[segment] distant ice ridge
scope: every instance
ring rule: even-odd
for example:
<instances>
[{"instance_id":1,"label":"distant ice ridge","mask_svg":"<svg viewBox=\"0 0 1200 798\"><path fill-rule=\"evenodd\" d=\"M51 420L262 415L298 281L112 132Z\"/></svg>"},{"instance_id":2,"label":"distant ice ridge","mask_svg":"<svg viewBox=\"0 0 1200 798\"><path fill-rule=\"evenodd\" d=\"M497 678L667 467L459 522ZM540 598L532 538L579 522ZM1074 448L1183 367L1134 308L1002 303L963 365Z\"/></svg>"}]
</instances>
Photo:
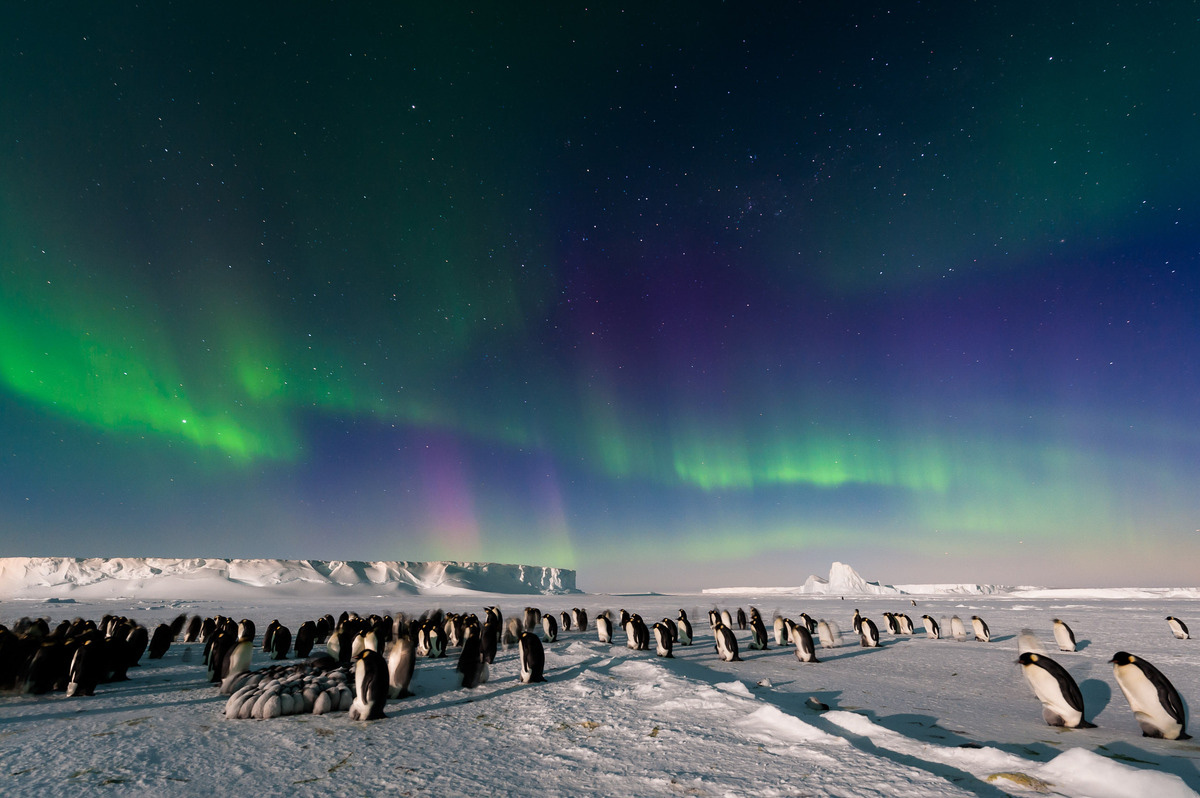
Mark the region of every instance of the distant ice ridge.
<instances>
[{"instance_id":1,"label":"distant ice ridge","mask_svg":"<svg viewBox=\"0 0 1200 798\"><path fill-rule=\"evenodd\" d=\"M478 592L506 594L562 594L578 592L574 570L540 566L461 562L351 561L195 558L187 559L146 558L122 558L0 557L0 598L60 598L68 596L86 598L144 597L163 598L219 598L273 595L291 596L359 594L366 595L451 595Z\"/></svg>"},{"instance_id":2,"label":"distant ice ridge","mask_svg":"<svg viewBox=\"0 0 1200 798\"><path fill-rule=\"evenodd\" d=\"M828 579L811 574L801 587L724 587L703 589L705 594L836 595L999 595L1026 598L1200 598L1200 588L1193 587L1171 588L1052 588L951 583L888 585L865 580L848 564L833 562Z\"/></svg>"}]
</instances>

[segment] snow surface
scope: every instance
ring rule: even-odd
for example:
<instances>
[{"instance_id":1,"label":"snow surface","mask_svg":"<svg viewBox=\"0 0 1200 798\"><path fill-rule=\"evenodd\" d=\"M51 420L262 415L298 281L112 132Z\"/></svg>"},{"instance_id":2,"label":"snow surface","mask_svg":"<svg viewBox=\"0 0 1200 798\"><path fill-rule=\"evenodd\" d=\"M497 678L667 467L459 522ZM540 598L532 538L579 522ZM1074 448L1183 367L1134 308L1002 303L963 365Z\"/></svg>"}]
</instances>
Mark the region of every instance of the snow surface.
<instances>
[{"instance_id":1,"label":"snow surface","mask_svg":"<svg viewBox=\"0 0 1200 798\"><path fill-rule=\"evenodd\" d=\"M310 596L458 595L479 592L514 594L560 594L577 592L574 570L539 566L460 562L344 561L197 558L185 559L145 558L122 558L0 557L0 597L149 598L206 598L253 597L260 594Z\"/></svg>"},{"instance_id":2,"label":"snow surface","mask_svg":"<svg viewBox=\"0 0 1200 798\"><path fill-rule=\"evenodd\" d=\"M200 644L174 644L162 661L143 660L127 682L99 686L96 697L0 695L0 793L6 796L143 795L358 795L787 796L1194 796L1200 785L1200 745L1143 738L1106 661L1119 649L1133 652L1152 662L1173 681L1186 702L1200 695L1200 642L1173 638L1164 619L1169 614L1192 621L1193 600L1111 594L1081 598L950 595L913 600L906 596L697 595L579 595L533 598L507 595L299 597L260 591L253 598L0 600L0 620L9 626L20 616L63 618L124 614L150 627L182 613L253 618L261 632L273 618L296 630L300 621L326 613L419 612L440 605L444 610L482 614L484 605L497 604L509 618L533 602L544 610L626 608L652 622L686 607L698 640L669 660L626 648L622 632L612 645L598 643L594 630L564 632L547 647L547 684L520 685L514 650L502 650L485 685L472 691L455 687L455 657L418 661L412 697L389 702L386 720L350 721L347 714L291 716L262 721L225 719L225 698L204 679ZM797 619L802 611L848 628L855 608L881 626L882 647L865 649L848 636L838 648L818 651L819 663L801 664L789 648L749 651L749 632L736 631L744 662L719 662L705 616L715 601L724 608L757 606L769 624L776 611ZM1076 677L1094 730L1048 728L1016 662L1017 636L1026 627ZM994 634L992 643L925 639L920 615L927 612L948 628L950 615L984 617ZM1050 620L1057 616L1072 625L1080 645L1076 653L1057 653ZM917 623L917 636L888 635L884 611L909 613ZM268 664L257 651L254 668Z\"/></svg>"}]
</instances>

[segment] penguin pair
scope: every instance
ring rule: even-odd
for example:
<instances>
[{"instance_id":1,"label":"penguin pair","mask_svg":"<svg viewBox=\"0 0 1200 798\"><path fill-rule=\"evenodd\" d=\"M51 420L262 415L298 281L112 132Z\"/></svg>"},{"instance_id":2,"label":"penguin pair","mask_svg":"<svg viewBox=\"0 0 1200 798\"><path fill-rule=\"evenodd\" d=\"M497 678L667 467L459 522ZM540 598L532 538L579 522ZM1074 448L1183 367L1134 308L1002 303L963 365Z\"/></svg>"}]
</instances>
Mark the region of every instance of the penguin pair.
<instances>
[{"instance_id":1,"label":"penguin pair","mask_svg":"<svg viewBox=\"0 0 1200 798\"><path fill-rule=\"evenodd\" d=\"M1192 739L1186 732L1186 715L1181 697L1169 680L1152 663L1120 650L1110 659L1117 683L1134 713L1144 736L1172 740ZM1096 728L1084 718L1084 706L1081 692L1071 675L1050 657L1026 651L1018 659L1024 675L1043 707L1043 717L1049 725L1071 728Z\"/></svg>"}]
</instances>

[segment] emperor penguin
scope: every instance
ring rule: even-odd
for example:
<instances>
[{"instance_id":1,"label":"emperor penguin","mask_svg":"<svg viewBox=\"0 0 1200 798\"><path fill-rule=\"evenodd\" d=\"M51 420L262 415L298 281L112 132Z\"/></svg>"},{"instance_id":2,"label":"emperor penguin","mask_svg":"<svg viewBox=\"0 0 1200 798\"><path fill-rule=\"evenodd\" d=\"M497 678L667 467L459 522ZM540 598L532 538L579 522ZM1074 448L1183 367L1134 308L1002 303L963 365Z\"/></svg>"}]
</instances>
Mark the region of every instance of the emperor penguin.
<instances>
[{"instance_id":1,"label":"emperor penguin","mask_svg":"<svg viewBox=\"0 0 1200 798\"><path fill-rule=\"evenodd\" d=\"M469 689L473 689L485 683L489 676L489 667L483 655L480 637L479 635L470 635L464 641L456 670L460 676L460 686ZM548 615L544 617L552 617Z\"/></svg>"},{"instance_id":2,"label":"emperor penguin","mask_svg":"<svg viewBox=\"0 0 1200 798\"><path fill-rule=\"evenodd\" d=\"M894 635L900 635L900 630L898 618L894 613L885 611L883 614L887 622L889 632Z\"/></svg>"},{"instance_id":3,"label":"emperor penguin","mask_svg":"<svg viewBox=\"0 0 1200 798\"><path fill-rule=\"evenodd\" d=\"M292 635L289 628L280 624L276 628L272 638L272 643L271 658L278 661L286 658L292 644Z\"/></svg>"},{"instance_id":4,"label":"emperor penguin","mask_svg":"<svg viewBox=\"0 0 1200 798\"><path fill-rule=\"evenodd\" d=\"M572 619L574 627L580 632L586 632L588 624L588 615L586 609L580 608L572 608Z\"/></svg>"},{"instance_id":5,"label":"emperor penguin","mask_svg":"<svg viewBox=\"0 0 1200 798\"><path fill-rule=\"evenodd\" d=\"M731 628L720 621L714 629L714 636L716 640L716 649L720 660L728 662L741 661L738 650L738 646L736 638Z\"/></svg>"},{"instance_id":6,"label":"emperor penguin","mask_svg":"<svg viewBox=\"0 0 1200 798\"><path fill-rule=\"evenodd\" d=\"M733 625L733 620L731 615L727 609L719 611L719 619L724 625L732 629ZM743 620L743 624L742 628L744 628L744 612L739 609L739 612L742 612Z\"/></svg>"},{"instance_id":7,"label":"emperor penguin","mask_svg":"<svg viewBox=\"0 0 1200 798\"><path fill-rule=\"evenodd\" d=\"M169 648L174 637L171 626L160 623L156 628L150 640L148 648L148 659L162 659L166 652Z\"/></svg>"},{"instance_id":8,"label":"emperor penguin","mask_svg":"<svg viewBox=\"0 0 1200 798\"><path fill-rule=\"evenodd\" d=\"M691 645L693 636L692 626L684 610L680 608L678 617L676 621L677 632L677 636L679 644L684 646Z\"/></svg>"},{"instance_id":9,"label":"emperor penguin","mask_svg":"<svg viewBox=\"0 0 1200 798\"><path fill-rule=\"evenodd\" d=\"M1072 630L1066 623L1056 617L1053 621L1053 634L1060 651L1069 652L1074 652L1076 649L1076 641Z\"/></svg>"},{"instance_id":10,"label":"emperor penguin","mask_svg":"<svg viewBox=\"0 0 1200 798\"><path fill-rule=\"evenodd\" d=\"M272 642L275 631L279 624L279 620L275 619L270 622L263 635L262 644L262 649L265 653L269 653L273 652Z\"/></svg>"},{"instance_id":11,"label":"emperor penguin","mask_svg":"<svg viewBox=\"0 0 1200 798\"><path fill-rule=\"evenodd\" d=\"M955 615L951 617L951 632L954 639L959 642L962 642L966 640L966 633L964 624L962 620L959 616Z\"/></svg>"},{"instance_id":12,"label":"emperor penguin","mask_svg":"<svg viewBox=\"0 0 1200 798\"><path fill-rule=\"evenodd\" d=\"M560 618L559 625L563 632L567 632L571 630L572 626L572 617L568 611L564 610L559 613Z\"/></svg>"},{"instance_id":13,"label":"emperor penguin","mask_svg":"<svg viewBox=\"0 0 1200 798\"><path fill-rule=\"evenodd\" d=\"M768 644L767 632L760 616L755 612L752 616L749 625L751 635L750 648L756 650L768 650Z\"/></svg>"},{"instance_id":14,"label":"emperor penguin","mask_svg":"<svg viewBox=\"0 0 1200 798\"><path fill-rule=\"evenodd\" d=\"M914 634L914 627L912 619L906 614L902 613L897 616L901 634L912 635Z\"/></svg>"},{"instance_id":15,"label":"emperor penguin","mask_svg":"<svg viewBox=\"0 0 1200 798\"><path fill-rule=\"evenodd\" d=\"M653 625L653 629L656 642L656 652L659 657L668 658L673 658L672 650L673 648L673 635L671 631L664 622L657 622Z\"/></svg>"},{"instance_id":16,"label":"emperor penguin","mask_svg":"<svg viewBox=\"0 0 1200 798\"><path fill-rule=\"evenodd\" d=\"M502 644L507 648L517 644L522 630L522 623L521 619L514 617L510 617L505 624L504 631L502 638Z\"/></svg>"},{"instance_id":17,"label":"emperor penguin","mask_svg":"<svg viewBox=\"0 0 1200 798\"><path fill-rule=\"evenodd\" d=\"M526 607L524 611L523 624L524 629L529 630L541 625L542 619L542 614L540 610L534 607Z\"/></svg>"},{"instance_id":18,"label":"emperor penguin","mask_svg":"<svg viewBox=\"0 0 1200 798\"><path fill-rule=\"evenodd\" d=\"M840 630L836 630L836 626L831 622L820 620L817 625L817 630L819 639L823 648L830 649L835 648L839 644Z\"/></svg>"},{"instance_id":19,"label":"emperor penguin","mask_svg":"<svg viewBox=\"0 0 1200 798\"><path fill-rule=\"evenodd\" d=\"M794 645L796 657L799 662L812 663L819 662L815 654L813 639L806 625L791 623L789 629L790 638Z\"/></svg>"},{"instance_id":20,"label":"emperor penguin","mask_svg":"<svg viewBox=\"0 0 1200 798\"><path fill-rule=\"evenodd\" d=\"M648 650L649 644L649 631L640 615L635 613L630 618L625 628L627 636L627 647L634 650Z\"/></svg>"},{"instance_id":21,"label":"emperor penguin","mask_svg":"<svg viewBox=\"0 0 1200 798\"><path fill-rule=\"evenodd\" d=\"M311 652L316 640L317 628L315 622L308 620L301 624L296 634L294 647L297 657L307 658Z\"/></svg>"},{"instance_id":22,"label":"emperor penguin","mask_svg":"<svg viewBox=\"0 0 1200 798\"><path fill-rule=\"evenodd\" d=\"M613 634L612 621L607 611L604 611L595 618L598 638L599 642L611 644Z\"/></svg>"},{"instance_id":23,"label":"emperor penguin","mask_svg":"<svg viewBox=\"0 0 1200 798\"><path fill-rule=\"evenodd\" d=\"M223 689L239 674L249 671L253 655L253 638L246 637L237 641L228 654L226 662L223 668L221 678Z\"/></svg>"},{"instance_id":24,"label":"emperor penguin","mask_svg":"<svg viewBox=\"0 0 1200 798\"><path fill-rule=\"evenodd\" d=\"M542 625L546 642L557 642L558 626L552 613L547 613L542 616Z\"/></svg>"},{"instance_id":25,"label":"emperor penguin","mask_svg":"<svg viewBox=\"0 0 1200 798\"><path fill-rule=\"evenodd\" d=\"M1183 621L1173 616L1167 616L1166 620L1174 637L1178 639L1190 639L1189 629Z\"/></svg>"},{"instance_id":26,"label":"emperor penguin","mask_svg":"<svg viewBox=\"0 0 1200 798\"><path fill-rule=\"evenodd\" d=\"M76 647L69 666L69 674L66 692L67 697L79 695L84 696L92 696L103 675L104 668L103 661L104 657L103 644L93 639L84 639Z\"/></svg>"},{"instance_id":27,"label":"emperor penguin","mask_svg":"<svg viewBox=\"0 0 1200 798\"><path fill-rule=\"evenodd\" d=\"M1114 675L1122 692L1125 696L1143 732L1143 736L1175 740L1191 739L1186 732L1186 721L1184 705L1178 692L1168 679L1154 666L1145 660L1123 651L1118 651L1109 662L1113 664Z\"/></svg>"},{"instance_id":28,"label":"emperor penguin","mask_svg":"<svg viewBox=\"0 0 1200 798\"><path fill-rule=\"evenodd\" d=\"M349 719L354 720L373 720L385 718L383 710L389 694L389 682L387 665L381 654L374 649L364 648L354 659L355 695L349 709Z\"/></svg>"},{"instance_id":29,"label":"emperor penguin","mask_svg":"<svg viewBox=\"0 0 1200 798\"><path fill-rule=\"evenodd\" d=\"M1084 718L1084 706L1081 693L1073 677L1060 665L1049 657L1032 652L1021 653L1018 660L1025 678L1043 707L1043 717L1048 725L1072 728L1096 728Z\"/></svg>"},{"instance_id":30,"label":"emperor penguin","mask_svg":"<svg viewBox=\"0 0 1200 798\"><path fill-rule=\"evenodd\" d=\"M928 639L940 639L940 627L937 621L931 616L926 614L921 616L925 625L926 635Z\"/></svg>"},{"instance_id":31,"label":"emperor penguin","mask_svg":"<svg viewBox=\"0 0 1200 798\"><path fill-rule=\"evenodd\" d=\"M184 643L197 642L199 637L203 622L199 615L194 615L188 622L184 635Z\"/></svg>"},{"instance_id":32,"label":"emperor penguin","mask_svg":"<svg viewBox=\"0 0 1200 798\"><path fill-rule=\"evenodd\" d=\"M402 698L413 694L408 689L415 670L416 658L415 643L410 636L395 637L388 654L388 666L389 698Z\"/></svg>"},{"instance_id":33,"label":"emperor penguin","mask_svg":"<svg viewBox=\"0 0 1200 798\"><path fill-rule=\"evenodd\" d=\"M854 632L861 635L861 625L862 617L858 609L855 608L852 620L852 625Z\"/></svg>"},{"instance_id":34,"label":"emperor penguin","mask_svg":"<svg viewBox=\"0 0 1200 798\"><path fill-rule=\"evenodd\" d=\"M544 675L545 654L541 641L533 633L525 632L520 635L518 646L520 669L519 682L526 684L542 682L546 681Z\"/></svg>"},{"instance_id":35,"label":"emperor penguin","mask_svg":"<svg viewBox=\"0 0 1200 798\"><path fill-rule=\"evenodd\" d=\"M870 618L862 617L860 621L860 639L862 647L880 647L878 628Z\"/></svg>"},{"instance_id":36,"label":"emperor penguin","mask_svg":"<svg viewBox=\"0 0 1200 798\"><path fill-rule=\"evenodd\" d=\"M773 631L776 643L779 647L789 644L789 621L780 615L776 614L773 619Z\"/></svg>"},{"instance_id":37,"label":"emperor penguin","mask_svg":"<svg viewBox=\"0 0 1200 798\"><path fill-rule=\"evenodd\" d=\"M990 642L990 631L986 623L979 616L973 615L971 619L975 638L976 641L985 642Z\"/></svg>"},{"instance_id":38,"label":"emperor penguin","mask_svg":"<svg viewBox=\"0 0 1200 798\"><path fill-rule=\"evenodd\" d=\"M817 631L817 620L813 618L803 611L800 616L807 628L810 634Z\"/></svg>"},{"instance_id":39,"label":"emperor penguin","mask_svg":"<svg viewBox=\"0 0 1200 798\"><path fill-rule=\"evenodd\" d=\"M483 651L483 657L489 664L493 664L498 651L501 632L500 626L500 622L489 613L486 617L481 632L481 643Z\"/></svg>"},{"instance_id":40,"label":"emperor penguin","mask_svg":"<svg viewBox=\"0 0 1200 798\"><path fill-rule=\"evenodd\" d=\"M736 612L736 619L739 630L746 630L748 627L748 622L746 614L743 608L739 607ZM724 619L724 612L723 617Z\"/></svg>"}]
</instances>

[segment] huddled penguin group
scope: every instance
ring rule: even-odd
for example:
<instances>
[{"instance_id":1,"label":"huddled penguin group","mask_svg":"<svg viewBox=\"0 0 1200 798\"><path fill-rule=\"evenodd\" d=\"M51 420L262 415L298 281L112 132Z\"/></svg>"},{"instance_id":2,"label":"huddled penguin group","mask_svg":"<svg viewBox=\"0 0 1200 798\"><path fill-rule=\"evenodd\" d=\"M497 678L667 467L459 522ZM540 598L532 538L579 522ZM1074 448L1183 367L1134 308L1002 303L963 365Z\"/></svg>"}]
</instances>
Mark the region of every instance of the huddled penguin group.
<instances>
[{"instance_id":1,"label":"huddled penguin group","mask_svg":"<svg viewBox=\"0 0 1200 798\"><path fill-rule=\"evenodd\" d=\"M10 629L0 624L0 690L11 690L38 695L53 692L63 692L68 696L92 696L99 685L128 680L128 668L139 666L142 656L149 650L149 659L160 659L184 628L188 616L182 614L170 624L159 624L152 636L145 627L128 618L105 615L99 622L77 618L73 621L62 621L52 629L46 619L21 618Z\"/></svg>"}]
</instances>

